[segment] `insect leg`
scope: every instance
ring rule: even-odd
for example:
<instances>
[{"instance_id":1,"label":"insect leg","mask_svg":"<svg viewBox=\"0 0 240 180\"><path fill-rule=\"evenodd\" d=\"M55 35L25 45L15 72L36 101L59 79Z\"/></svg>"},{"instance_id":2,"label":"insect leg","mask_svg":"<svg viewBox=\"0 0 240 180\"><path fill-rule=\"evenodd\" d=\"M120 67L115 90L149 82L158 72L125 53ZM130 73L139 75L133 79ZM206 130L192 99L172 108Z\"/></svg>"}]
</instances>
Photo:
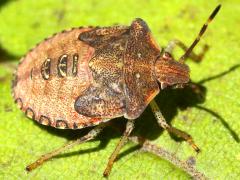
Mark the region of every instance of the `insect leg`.
<instances>
[{"instance_id":1,"label":"insect leg","mask_svg":"<svg viewBox=\"0 0 240 180\"><path fill-rule=\"evenodd\" d=\"M192 137L190 136L192 135L190 135L185 132L173 127L168 124L167 123L160 110L156 102L154 101L156 100L152 100L150 104L152 110L156 119L157 119L159 125L163 128L167 130L167 131L176 135L179 137L180 137L187 141L193 148L196 152L199 152L200 150L194 142Z\"/></svg>"},{"instance_id":2,"label":"insect leg","mask_svg":"<svg viewBox=\"0 0 240 180\"><path fill-rule=\"evenodd\" d=\"M123 135L117 145L115 149L111 155L108 162L107 166L103 174L105 177L109 176L110 173L114 162L121 149L127 141L128 139L128 137L134 128L134 120L128 120L125 131Z\"/></svg>"},{"instance_id":3,"label":"insect leg","mask_svg":"<svg viewBox=\"0 0 240 180\"><path fill-rule=\"evenodd\" d=\"M168 53L168 54L172 54L173 49L177 46L181 48L185 52L187 51L188 47L181 41L177 39L173 39L175 40L171 40L168 44L164 51ZM203 58L206 52L208 51L209 47L208 45L204 45L204 46L201 53L197 54L192 51L189 55L189 58L196 62L200 62Z\"/></svg>"},{"instance_id":4,"label":"insect leg","mask_svg":"<svg viewBox=\"0 0 240 180\"><path fill-rule=\"evenodd\" d=\"M47 161L56 156L62 152L71 148L75 146L76 145L86 142L93 139L94 138L101 132L106 125L108 123L103 124L98 126L97 126L89 132L89 133L82 137L76 140L72 141L71 141L67 143L61 147L49 153L43 155L37 160L33 163L27 166L26 169L27 171L31 171L41 165L46 161Z\"/></svg>"},{"instance_id":5,"label":"insect leg","mask_svg":"<svg viewBox=\"0 0 240 180\"><path fill-rule=\"evenodd\" d=\"M149 152L160 157L162 159L164 159L170 162L177 167L178 167L183 170L187 173L194 179L204 180L208 179L205 175L197 170L194 165L191 164L186 161L184 161L180 159L176 156L176 154L170 152L161 147L158 146L152 143L148 140L142 137L136 136L132 136L128 138L131 141L140 145L141 146L140 150L145 152Z\"/></svg>"}]
</instances>

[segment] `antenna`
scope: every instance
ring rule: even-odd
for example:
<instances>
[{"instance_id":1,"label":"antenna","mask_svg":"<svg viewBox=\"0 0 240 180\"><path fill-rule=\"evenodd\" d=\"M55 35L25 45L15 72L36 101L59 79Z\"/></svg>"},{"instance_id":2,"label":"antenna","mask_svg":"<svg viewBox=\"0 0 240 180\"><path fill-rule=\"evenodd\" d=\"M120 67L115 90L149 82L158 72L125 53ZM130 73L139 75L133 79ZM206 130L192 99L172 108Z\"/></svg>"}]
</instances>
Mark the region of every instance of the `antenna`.
<instances>
[{"instance_id":1,"label":"antenna","mask_svg":"<svg viewBox=\"0 0 240 180\"><path fill-rule=\"evenodd\" d=\"M214 18L220 9L221 8L221 4L219 4L214 10L210 16L209 17L205 24L203 25L197 37L193 42L190 47L186 50L185 54L180 57L179 61L180 63L184 63L185 59L189 56L193 49L197 44L200 40L202 36L206 30L208 26L208 25Z\"/></svg>"}]
</instances>

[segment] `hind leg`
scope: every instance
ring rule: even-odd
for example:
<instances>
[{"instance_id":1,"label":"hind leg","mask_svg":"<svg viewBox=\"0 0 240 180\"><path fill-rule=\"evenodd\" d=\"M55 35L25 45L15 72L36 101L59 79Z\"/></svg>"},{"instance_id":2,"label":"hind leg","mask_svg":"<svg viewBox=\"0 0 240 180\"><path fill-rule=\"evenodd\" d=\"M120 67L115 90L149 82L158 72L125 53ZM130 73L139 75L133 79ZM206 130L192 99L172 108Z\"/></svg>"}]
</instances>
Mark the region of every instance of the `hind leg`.
<instances>
[{"instance_id":1,"label":"hind leg","mask_svg":"<svg viewBox=\"0 0 240 180\"><path fill-rule=\"evenodd\" d=\"M49 153L43 155L37 160L33 163L27 166L26 169L27 171L31 171L36 168L43 164L45 162L56 156L66 150L70 149L75 146L82 143L86 142L95 138L103 129L106 125L106 122L105 124L99 125L97 126L89 132L89 133L82 137L76 140L72 141L71 141L67 143L61 147Z\"/></svg>"}]
</instances>

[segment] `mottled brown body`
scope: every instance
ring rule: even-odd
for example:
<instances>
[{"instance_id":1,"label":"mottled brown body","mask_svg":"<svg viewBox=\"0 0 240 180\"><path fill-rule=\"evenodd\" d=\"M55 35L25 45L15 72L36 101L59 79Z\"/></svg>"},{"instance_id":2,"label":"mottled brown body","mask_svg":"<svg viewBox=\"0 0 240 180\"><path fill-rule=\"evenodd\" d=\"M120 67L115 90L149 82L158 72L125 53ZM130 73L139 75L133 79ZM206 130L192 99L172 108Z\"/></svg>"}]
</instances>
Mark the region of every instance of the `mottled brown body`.
<instances>
[{"instance_id":1,"label":"mottled brown body","mask_svg":"<svg viewBox=\"0 0 240 180\"><path fill-rule=\"evenodd\" d=\"M140 19L136 19L131 26L120 26L101 28L80 28L62 32L44 41L28 53L21 61L18 67L13 85L13 94L16 101L22 110L26 115L42 124L52 126L58 128L64 128L77 129L98 124L104 121L118 117L123 116L128 119L135 119L139 117L151 100L155 97L159 90L154 67L156 61L160 54L160 50L151 35L150 31L145 22Z\"/></svg>"},{"instance_id":2,"label":"mottled brown body","mask_svg":"<svg viewBox=\"0 0 240 180\"><path fill-rule=\"evenodd\" d=\"M160 91L154 73L154 66L157 59L160 54L160 50L152 37L149 29L145 22L140 19L136 19L131 25L130 27L121 26L98 29L83 33L80 35L79 39L87 43L95 48L95 52L94 56L90 61L89 65L94 77L94 83L88 91L84 95L80 96L76 103L76 109L80 114L84 114L87 116L92 116L106 118L112 118L120 116L123 116L128 119L135 119L139 117L148 104L155 96ZM107 35L104 31L108 31Z\"/></svg>"}]
</instances>

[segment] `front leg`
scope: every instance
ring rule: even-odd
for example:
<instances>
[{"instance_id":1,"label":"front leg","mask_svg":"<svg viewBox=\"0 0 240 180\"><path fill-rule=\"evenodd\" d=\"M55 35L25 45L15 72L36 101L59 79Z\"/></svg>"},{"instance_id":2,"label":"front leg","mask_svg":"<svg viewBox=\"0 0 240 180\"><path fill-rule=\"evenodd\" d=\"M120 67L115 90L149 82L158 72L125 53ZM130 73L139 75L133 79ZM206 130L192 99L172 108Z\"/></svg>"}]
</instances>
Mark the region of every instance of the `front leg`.
<instances>
[{"instance_id":1,"label":"front leg","mask_svg":"<svg viewBox=\"0 0 240 180\"><path fill-rule=\"evenodd\" d=\"M196 144L194 142L192 136L187 133L171 126L168 124L167 123L154 99L150 103L151 108L158 123L161 127L165 129L170 133L172 133L181 138L182 138L189 143L196 152L200 152L200 150Z\"/></svg>"}]
</instances>

